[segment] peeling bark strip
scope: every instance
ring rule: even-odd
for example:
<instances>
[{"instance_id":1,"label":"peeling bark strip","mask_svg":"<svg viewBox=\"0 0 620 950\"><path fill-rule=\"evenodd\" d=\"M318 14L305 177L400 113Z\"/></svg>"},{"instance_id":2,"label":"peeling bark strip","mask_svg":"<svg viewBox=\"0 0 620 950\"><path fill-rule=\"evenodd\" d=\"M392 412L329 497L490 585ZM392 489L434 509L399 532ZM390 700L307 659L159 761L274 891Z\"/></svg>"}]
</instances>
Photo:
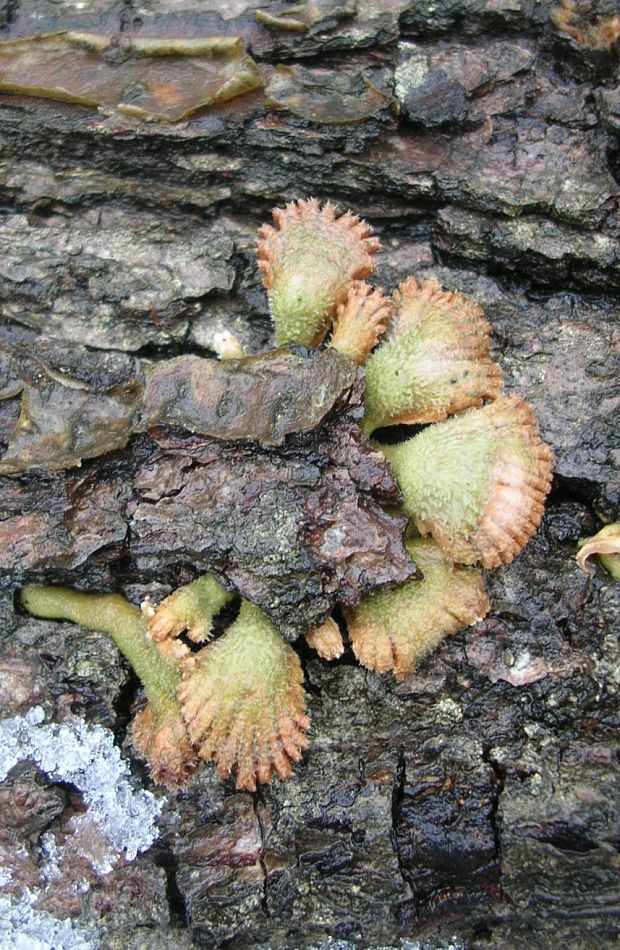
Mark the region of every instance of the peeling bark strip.
<instances>
[{"instance_id":1,"label":"peeling bark strip","mask_svg":"<svg viewBox=\"0 0 620 950\"><path fill-rule=\"evenodd\" d=\"M149 366L123 356L89 352L82 347L39 338L26 331L0 328L0 400L19 400L19 411L5 411L0 439L0 475L58 471L80 465L83 460L125 447L132 433L142 432L160 424L179 426L197 434L227 441L252 440L264 445L281 445L288 435L311 430L331 414L341 411L347 403L359 407L359 394L351 401L351 391L358 388L356 366L333 350L318 352L299 347L277 350L257 357L220 361L193 356L178 357ZM360 408L351 418L360 418Z\"/></svg>"},{"instance_id":2,"label":"peeling bark strip","mask_svg":"<svg viewBox=\"0 0 620 950\"><path fill-rule=\"evenodd\" d=\"M33 332L13 327L0 327L0 475L14 475L40 471L49 473L81 464L82 460L121 448L126 445L136 421L144 385L143 375L137 362L121 354L90 352L81 346L50 339L40 339Z\"/></svg>"},{"instance_id":3,"label":"peeling bark strip","mask_svg":"<svg viewBox=\"0 0 620 950\"><path fill-rule=\"evenodd\" d=\"M334 351L314 351L295 347L244 359L230 359L223 362L187 356L159 362L147 372L144 402L137 428L140 432L159 424L182 426L191 432L223 440L252 440L264 445L281 445L289 435L314 429L327 417L345 406L356 383L357 374L352 363ZM359 399L353 399L351 405L359 405Z\"/></svg>"},{"instance_id":4,"label":"peeling bark strip","mask_svg":"<svg viewBox=\"0 0 620 950\"><path fill-rule=\"evenodd\" d=\"M139 118L176 122L187 118L199 109L221 102L262 86L261 69L245 52L242 38L226 38L126 40L110 35L73 31L67 31L0 43L0 90L101 108Z\"/></svg>"}]
</instances>

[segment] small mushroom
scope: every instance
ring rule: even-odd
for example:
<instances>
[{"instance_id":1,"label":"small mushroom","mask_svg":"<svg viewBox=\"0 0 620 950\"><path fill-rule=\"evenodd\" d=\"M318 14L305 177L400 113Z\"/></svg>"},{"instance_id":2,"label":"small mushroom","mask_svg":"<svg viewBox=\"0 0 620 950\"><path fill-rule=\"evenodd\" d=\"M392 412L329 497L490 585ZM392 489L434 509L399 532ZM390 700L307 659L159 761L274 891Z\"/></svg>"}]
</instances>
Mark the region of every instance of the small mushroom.
<instances>
[{"instance_id":1,"label":"small mushroom","mask_svg":"<svg viewBox=\"0 0 620 950\"><path fill-rule=\"evenodd\" d=\"M442 420L452 414L501 395L503 380L501 369L489 358L490 328L477 304L460 294L444 291L434 278L421 282L411 277L406 279L394 293L392 315L387 332L380 345L371 355L366 365L365 402L366 406L365 429L370 432L379 427L401 423L419 424Z\"/></svg>"},{"instance_id":2,"label":"small mushroom","mask_svg":"<svg viewBox=\"0 0 620 950\"><path fill-rule=\"evenodd\" d=\"M589 557L597 555L601 564L614 580L620 580L620 523L614 523L605 526L594 537L583 539L579 542L579 549L576 559L580 568L587 572L592 572L592 568L587 564Z\"/></svg>"},{"instance_id":3,"label":"small mushroom","mask_svg":"<svg viewBox=\"0 0 620 950\"><path fill-rule=\"evenodd\" d=\"M355 609L347 612L346 617L349 634L355 655L362 665L377 672L392 671L398 679L413 671L420 660L428 654L447 636L482 619L490 608L480 570L455 565L434 541L427 539L415 539L407 543L408 552L424 574L423 580L409 582L396 589L378 592L369 596Z\"/></svg>"},{"instance_id":4,"label":"small mushroom","mask_svg":"<svg viewBox=\"0 0 620 950\"><path fill-rule=\"evenodd\" d=\"M299 760L308 740L304 734L310 725L305 710L305 692L302 685L303 673L297 656L262 610L243 600L238 618L222 637L207 646L199 653L196 667L185 679L179 690L179 698L192 742L197 746L199 756L206 761L214 760L219 773L225 777L236 771L236 788L254 791L257 782L269 783L275 773L281 780L290 776L293 764Z\"/></svg>"},{"instance_id":5,"label":"small mushroom","mask_svg":"<svg viewBox=\"0 0 620 950\"><path fill-rule=\"evenodd\" d=\"M365 222L348 212L339 217L334 206L328 203L321 207L316 199L291 203L273 212L275 226L265 225L260 229L257 250L259 265L267 291L278 344L292 342L315 347L322 341L339 304L343 302L353 281L367 276L375 269L374 255L379 245Z\"/></svg>"},{"instance_id":6,"label":"small mushroom","mask_svg":"<svg viewBox=\"0 0 620 950\"><path fill-rule=\"evenodd\" d=\"M532 408L517 396L503 396L486 406L469 410L451 419L430 426L406 442L381 448L391 464L404 497L404 506L422 535L430 534L456 563L473 564L480 562L488 568L512 561L536 530L542 517L545 498L551 486L552 455L548 447L540 438Z\"/></svg>"}]
</instances>

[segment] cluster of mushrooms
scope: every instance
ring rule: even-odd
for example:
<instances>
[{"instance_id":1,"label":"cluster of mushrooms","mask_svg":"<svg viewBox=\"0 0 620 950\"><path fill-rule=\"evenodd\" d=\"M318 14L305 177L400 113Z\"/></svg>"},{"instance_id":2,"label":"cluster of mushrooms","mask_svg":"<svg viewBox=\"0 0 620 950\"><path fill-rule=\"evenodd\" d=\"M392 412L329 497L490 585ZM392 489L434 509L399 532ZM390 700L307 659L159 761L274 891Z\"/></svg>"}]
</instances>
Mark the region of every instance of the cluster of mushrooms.
<instances>
[{"instance_id":1,"label":"cluster of mushrooms","mask_svg":"<svg viewBox=\"0 0 620 950\"><path fill-rule=\"evenodd\" d=\"M414 436L392 445L374 445L384 453L401 490L409 523L405 547L424 575L397 588L375 592L345 613L348 636L357 660L369 669L405 677L443 638L483 618L489 608L481 567L493 568L511 561L536 530L551 483L552 454L539 435L532 408L517 396L503 394L502 370L490 358L490 329L479 306L458 293L444 291L436 281L407 278L389 298L364 281L372 272L379 243L362 220L312 199L274 210L274 224L261 227L257 251L278 344L329 345L365 368L364 417L362 427L367 436L384 427L403 423L417 426ZM147 703L132 722L131 737L135 750L147 759L153 779L173 787L185 782L200 760L214 761L222 776L236 775L236 788L251 790L273 778L287 779L308 743L302 667L295 651L260 608L243 600L237 617L223 634L212 640L212 621L234 596L208 574L169 595L160 605L136 607L118 595L91 595L60 588L27 585L22 592L23 605L36 616L68 620L110 634L143 682ZM345 651L341 628L331 617L322 626L305 634L309 644L323 659L333 660ZM202 645L198 652L189 649L187 638Z\"/></svg>"}]
</instances>

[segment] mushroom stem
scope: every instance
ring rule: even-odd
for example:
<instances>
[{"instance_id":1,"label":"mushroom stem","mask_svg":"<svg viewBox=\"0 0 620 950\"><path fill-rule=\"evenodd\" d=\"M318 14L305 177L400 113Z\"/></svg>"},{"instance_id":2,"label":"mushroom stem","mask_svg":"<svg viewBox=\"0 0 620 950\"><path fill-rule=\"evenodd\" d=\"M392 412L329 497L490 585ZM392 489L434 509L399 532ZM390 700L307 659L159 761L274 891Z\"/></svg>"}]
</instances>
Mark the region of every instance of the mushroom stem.
<instances>
[{"instance_id":1,"label":"mushroom stem","mask_svg":"<svg viewBox=\"0 0 620 950\"><path fill-rule=\"evenodd\" d=\"M162 654L147 632L147 624L139 608L131 604L122 596L115 594L96 595L83 593L61 587L26 585L21 594L22 604L32 614L45 619L66 620L108 635L127 659L142 682L148 700L156 706L170 704L177 706L176 691L181 679L181 673L177 666Z\"/></svg>"}]
</instances>

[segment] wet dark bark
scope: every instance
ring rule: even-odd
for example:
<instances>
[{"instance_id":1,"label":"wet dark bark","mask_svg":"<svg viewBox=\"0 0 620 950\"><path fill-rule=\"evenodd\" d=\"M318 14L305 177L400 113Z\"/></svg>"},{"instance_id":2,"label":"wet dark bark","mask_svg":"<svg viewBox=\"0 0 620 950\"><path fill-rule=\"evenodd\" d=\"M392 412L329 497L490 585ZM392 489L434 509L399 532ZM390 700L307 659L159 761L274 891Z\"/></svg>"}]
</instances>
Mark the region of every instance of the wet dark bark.
<instances>
[{"instance_id":1,"label":"wet dark bark","mask_svg":"<svg viewBox=\"0 0 620 950\"><path fill-rule=\"evenodd\" d=\"M618 590L602 572L589 579L574 564L577 540L618 515L618 332L620 273L618 48L587 46L585 25L564 33L549 22L550 2L436 2L320 0L306 9L305 32L259 23L251 5L204 3L139 4L89 0L78 13L72 3L21 0L0 5L3 38L68 28L146 36L242 35L266 74L267 92L253 91L177 125L158 125L77 105L7 94L0 97L1 294L4 350L32 356L55 347L55 370L88 384L93 351L114 422L106 433L116 451L133 423L135 366L185 355L210 356L216 334L227 329L253 354L271 344L266 304L253 253L256 230L274 204L312 193L368 218L383 242L376 281L390 290L409 273L437 276L445 285L472 295L485 309L509 389L531 400L555 457L556 478L543 526L515 564L487 575L493 611L484 622L450 639L402 684L363 672L352 660L326 665L301 646L312 713L311 747L292 780L252 795L236 793L204 766L185 792L169 796L159 846L106 876L84 868L91 895L62 880L40 898L40 907L95 928L104 946L304 947L331 937L366 948L416 938L425 946L540 948L612 946L619 918L617 776ZM141 560L130 551L124 477L86 481L87 470L7 476L3 507L22 524L4 548L2 712L10 716L37 702L60 721L75 713L113 728L122 742L137 684L104 638L25 617L13 606L20 558L35 558L48 579L66 580L65 480L72 478L83 547L71 579L87 589L121 589L136 602L193 576L196 551L173 577L164 553ZM28 765L0 785L0 858L34 888L45 831L65 828L80 801ZM18 392L0 402L0 440L6 448L19 411ZM179 486L161 468L150 483L175 495ZM73 408L86 399L79 386L70 391ZM602 0L588 18L614 13ZM62 527L50 533L32 511ZM287 5L265 4L272 14L285 14ZM34 360L33 387L42 382Z\"/></svg>"}]
</instances>

